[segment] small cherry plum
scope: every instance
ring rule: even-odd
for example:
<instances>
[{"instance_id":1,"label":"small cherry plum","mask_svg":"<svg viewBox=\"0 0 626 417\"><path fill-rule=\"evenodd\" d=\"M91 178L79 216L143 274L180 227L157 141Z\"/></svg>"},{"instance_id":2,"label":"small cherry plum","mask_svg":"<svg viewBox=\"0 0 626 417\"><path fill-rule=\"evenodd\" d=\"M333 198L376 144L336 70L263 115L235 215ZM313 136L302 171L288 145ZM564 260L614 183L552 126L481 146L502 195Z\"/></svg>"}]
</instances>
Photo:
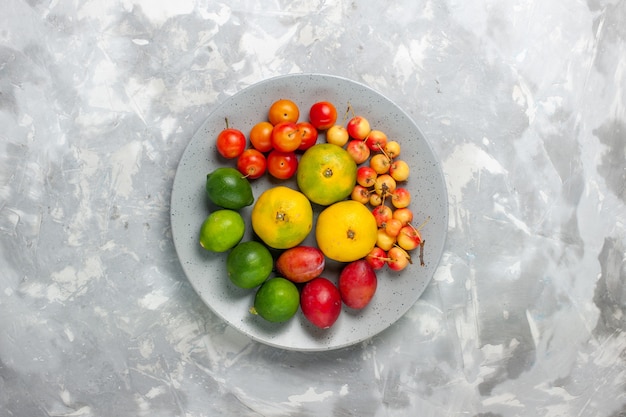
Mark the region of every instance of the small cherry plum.
<instances>
[{"instance_id":1,"label":"small cherry plum","mask_svg":"<svg viewBox=\"0 0 626 417\"><path fill-rule=\"evenodd\" d=\"M351 199L355 201L357 201L363 204L367 204L369 201L370 197L370 193L368 189L367 188L357 184L354 188L351 194Z\"/></svg>"},{"instance_id":2,"label":"small cherry plum","mask_svg":"<svg viewBox=\"0 0 626 417\"><path fill-rule=\"evenodd\" d=\"M388 257L387 264L389 268L395 271L399 271L405 269L411 262L411 258L409 254L405 250L398 246L394 246L387 253Z\"/></svg>"},{"instance_id":3,"label":"small cherry plum","mask_svg":"<svg viewBox=\"0 0 626 417\"><path fill-rule=\"evenodd\" d=\"M301 142L297 150L301 151L305 151L311 147L317 142L318 136L318 131L311 123L307 122L300 122L296 124L297 130L298 128L298 133L301 137Z\"/></svg>"},{"instance_id":4,"label":"small cherry plum","mask_svg":"<svg viewBox=\"0 0 626 417\"><path fill-rule=\"evenodd\" d=\"M380 153L373 155L370 159L370 167L378 174L385 174L389 172L391 166L391 162L385 154Z\"/></svg>"},{"instance_id":5,"label":"small cherry plum","mask_svg":"<svg viewBox=\"0 0 626 417\"><path fill-rule=\"evenodd\" d=\"M384 152L392 159L398 157L400 154L401 148L400 144L396 141L388 141L385 146L384 148Z\"/></svg>"},{"instance_id":6,"label":"small cherry plum","mask_svg":"<svg viewBox=\"0 0 626 417\"><path fill-rule=\"evenodd\" d=\"M350 137L354 139L361 140L365 140L371 130L370 124L368 120L364 117L360 116L353 116L348 122L346 128Z\"/></svg>"},{"instance_id":7,"label":"small cherry plum","mask_svg":"<svg viewBox=\"0 0 626 417\"><path fill-rule=\"evenodd\" d=\"M387 258L387 254L382 248L375 246L365 258L367 262L371 265L374 270L378 270L382 268L386 264Z\"/></svg>"},{"instance_id":8,"label":"small cherry plum","mask_svg":"<svg viewBox=\"0 0 626 417\"><path fill-rule=\"evenodd\" d=\"M402 208L394 210L393 214L393 218L400 220L403 226L408 224L409 223L413 220L413 214L412 210L407 207L408 208Z\"/></svg>"},{"instance_id":9,"label":"small cherry plum","mask_svg":"<svg viewBox=\"0 0 626 417\"><path fill-rule=\"evenodd\" d=\"M384 197L391 195L395 191L397 184L395 180L388 174L382 174L377 177L374 185L374 189L376 193Z\"/></svg>"},{"instance_id":10,"label":"small cherry plum","mask_svg":"<svg viewBox=\"0 0 626 417\"><path fill-rule=\"evenodd\" d=\"M392 219L393 213L392 209L386 205L380 205L375 207L372 211L372 213L376 221L378 227L383 227L388 220Z\"/></svg>"},{"instance_id":11,"label":"small cherry plum","mask_svg":"<svg viewBox=\"0 0 626 417\"><path fill-rule=\"evenodd\" d=\"M218 134L216 144L219 154L228 159L233 159L242 154L245 149L246 143L246 139L244 134L240 130L227 127ZM228 122L226 119L226 124L228 127Z\"/></svg>"},{"instance_id":12,"label":"small cherry plum","mask_svg":"<svg viewBox=\"0 0 626 417\"><path fill-rule=\"evenodd\" d=\"M384 228L379 228L377 231L377 237L376 246L386 251L390 250L396 242L396 237L391 236L387 234Z\"/></svg>"},{"instance_id":13,"label":"small cherry plum","mask_svg":"<svg viewBox=\"0 0 626 417\"><path fill-rule=\"evenodd\" d=\"M275 124L271 134L271 140L273 148L283 152L291 152L297 150L302 142L302 136L299 134L297 124L294 122L285 121Z\"/></svg>"},{"instance_id":14,"label":"small cherry plum","mask_svg":"<svg viewBox=\"0 0 626 417\"><path fill-rule=\"evenodd\" d=\"M383 203L383 199L382 196L376 193L371 193L370 195L369 204L375 207L379 206Z\"/></svg>"},{"instance_id":15,"label":"small cherry plum","mask_svg":"<svg viewBox=\"0 0 626 417\"><path fill-rule=\"evenodd\" d=\"M401 221L397 219L392 217L392 218L386 221L384 226L385 232L389 235L393 237L397 237L400 231L403 226Z\"/></svg>"},{"instance_id":16,"label":"small cherry plum","mask_svg":"<svg viewBox=\"0 0 626 417\"><path fill-rule=\"evenodd\" d=\"M369 166L362 165L357 170L357 183L362 186L368 188L373 186L378 175L374 169Z\"/></svg>"},{"instance_id":17,"label":"small cherry plum","mask_svg":"<svg viewBox=\"0 0 626 417\"><path fill-rule=\"evenodd\" d=\"M236 167L247 179L256 179L261 177L267 171L267 161L265 155L256 149L254 148L248 148L237 158Z\"/></svg>"},{"instance_id":18,"label":"small cherry plum","mask_svg":"<svg viewBox=\"0 0 626 417\"><path fill-rule=\"evenodd\" d=\"M326 142L334 144L343 147L348 143L349 137L347 130L343 126L339 125L334 125L326 131Z\"/></svg>"},{"instance_id":19,"label":"small cherry plum","mask_svg":"<svg viewBox=\"0 0 626 417\"><path fill-rule=\"evenodd\" d=\"M387 135L383 132L379 130L371 130L367 136L365 140L368 147L372 152L379 152L383 151L387 143Z\"/></svg>"},{"instance_id":20,"label":"small cherry plum","mask_svg":"<svg viewBox=\"0 0 626 417\"><path fill-rule=\"evenodd\" d=\"M392 193L391 198L391 202L394 207L398 208L407 208L411 201L411 195L409 191L405 188L401 187L397 187Z\"/></svg>"},{"instance_id":21,"label":"small cherry plum","mask_svg":"<svg viewBox=\"0 0 626 417\"><path fill-rule=\"evenodd\" d=\"M408 251L412 250L418 247L421 243L422 239L420 231L409 223L405 226L403 226L396 238L398 245L402 248Z\"/></svg>"},{"instance_id":22,"label":"small cherry plum","mask_svg":"<svg viewBox=\"0 0 626 417\"><path fill-rule=\"evenodd\" d=\"M370 156L371 151L369 149L366 145L362 140L353 139L349 141L346 147L347 152L349 153L357 164L361 164L366 161Z\"/></svg>"},{"instance_id":23,"label":"small cherry plum","mask_svg":"<svg viewBox=\"0 0 626 417\"><path fill-rule=\"evenodd\" d=\"M406 161L402 160L394 160L390 165L389 170L389 174L398 182L407 180L409 176L410 172L410 168Z\"/></svg>"}]
</instances>

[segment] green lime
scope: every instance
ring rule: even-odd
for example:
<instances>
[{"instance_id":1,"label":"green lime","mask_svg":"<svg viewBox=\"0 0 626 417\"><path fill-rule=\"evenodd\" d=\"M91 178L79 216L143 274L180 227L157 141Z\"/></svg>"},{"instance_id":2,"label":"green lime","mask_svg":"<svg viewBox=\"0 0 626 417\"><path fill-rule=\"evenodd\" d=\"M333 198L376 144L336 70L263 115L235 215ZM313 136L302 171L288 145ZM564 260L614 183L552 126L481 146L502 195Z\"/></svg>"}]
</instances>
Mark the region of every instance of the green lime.
<instances>
[{"instance_id":1,"label":"green lime","mask_svg":"<svg viewBox=\"0 0 626 417\"><path fill-rule=\"evenodd\" d=\"M282 277L274 277L264 282L255 295L254 306L250 309L251 313L259 315L266 320L272 322L283 322L288 320L295 315L298 309L300 298L298 289L294 283Z\"/></svg>"},{"instance_id":2,"label":"green lime","mask_svg":"<svg viewBox=\"0 0 626 417\"><path fill-rule=\"evenodd\" d=\"M267 247L257 241L248 241L240 243L232 249L228 255L226 263L228 276L233 283L240 288L249 289L256 287L263 283L269 276L273 268L273 259L271 254Z\"/></svg>"},{"instance_id":3,"label":"green lime","mask_svg":"<svg viewBox=\"0 0 626 417\"><path fill-rule=\"evenodd\" d=\"M253 203L254 199L250 182L237 169L228 167L222 167L216 169L207 175L206 186L206 191L209 198L213 203L221 207L234 210L238 210Z\"/></svg>"},{"instance_id":4,"label":"green lime","mask_svg":"<svg viewBox=\"0 0 626 417\"><path fill-rule=\"evenodd\" d=\"M204 249L215 252L224 252L234 247L243 237L245 229L245 224L243 218L237 211L226 209L221 209L213 212L206 218L201 227L199 239L199 243Z\"/></svg>"}]
</instances>

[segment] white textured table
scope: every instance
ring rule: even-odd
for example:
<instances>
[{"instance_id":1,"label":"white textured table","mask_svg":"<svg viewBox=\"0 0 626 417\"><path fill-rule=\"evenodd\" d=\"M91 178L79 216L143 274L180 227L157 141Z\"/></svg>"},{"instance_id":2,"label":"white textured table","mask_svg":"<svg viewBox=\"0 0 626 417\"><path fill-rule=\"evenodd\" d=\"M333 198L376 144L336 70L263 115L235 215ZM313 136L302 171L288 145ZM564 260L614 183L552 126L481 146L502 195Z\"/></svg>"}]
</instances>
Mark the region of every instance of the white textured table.
<instances>
[{"instance_id":1,"label":"white textured table","mask_svg":"<svg viewBox=\"0 0 626 417\"><path fill-rule=\"evenodd\" d=\"M626 412L626 107L626 4L625 0L550 1L300 1L77 1L4 0L0 17L0 416L9 416L341 416L624 416ZM363 82L397 102L421 127L444 165L450 203L449 237L441 265L424 295L398 323L365 343L320 354L283 351L253 342L220 321L193 291L175 254L170 231L169 202L174 174L185 146L209 113L228 96L262 79L294 72L327 72Z\"/></svg>"}]
</instances>

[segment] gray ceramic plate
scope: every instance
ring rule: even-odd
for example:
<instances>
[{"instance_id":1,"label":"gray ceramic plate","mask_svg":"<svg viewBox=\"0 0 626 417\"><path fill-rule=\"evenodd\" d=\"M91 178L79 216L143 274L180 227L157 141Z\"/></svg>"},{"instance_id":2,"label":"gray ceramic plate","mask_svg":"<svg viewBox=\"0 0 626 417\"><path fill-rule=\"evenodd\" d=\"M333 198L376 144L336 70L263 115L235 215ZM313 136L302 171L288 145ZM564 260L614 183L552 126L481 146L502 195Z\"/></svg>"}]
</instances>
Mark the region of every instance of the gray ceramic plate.
<instances>
[{"instance_id":1,"label":"gray ceramic plate","mask_svg":"<svg viewBox=\"0 0 626 417\"><path fill-rule=\"evenodd\" d=\"M442 255L448 224L447 192L439 161L419 129L406 113L388 99L368 87L341 77L317 74L294 74L269 79L246 88L227 99L215 109L189 143L179 163L173 186L171 204L171 221L173 238L179 259L189 280L201 298L215 313L232 326L257 341L285 349L307 351L320 351L349 346L372 337L396 322L420 297L433 275ZM307 120L309 106L318 101L332 101L341 115L349 102L357 113L368 118L372 127L382 131L402 145L402 157L411 165L411 175L405 186L411 191L414 201L411 205L417 224L430 217L422 232L425 242L425 266L419 266L419 260L400 273L391 273L386 267L378 272L378 289L370 305L360 311L353 311L345 306L337 322L330 329L322 330L310 325L300 312L286 324L272 324L248 312L253 303L254 291L239 289L230 283L225 268L226 254L213 254L202 249L197 242L200 225L213 208L208 204L204 189L207 173L220 166L234 166L234 162L221 158L214 149L215 138L224 127L224 119L228 118L230 126L238 128L247 134L252 126L265 118L270 104L279 98L290 98L298 104L301 111L300 120ZM252 182L255 198L266 188L280 183L267 175ZM329 262L323 276L336 281L339 267ZM241 210L247 226L246 239L253 239L249 217L251 207ZM313 232L304 243L315 245ZM295 181L286 181L285 185L296 188ZM417 261L419 250L413 252ZM317 142L325 141L322 134Z\"/></svg>"}]
</instances>

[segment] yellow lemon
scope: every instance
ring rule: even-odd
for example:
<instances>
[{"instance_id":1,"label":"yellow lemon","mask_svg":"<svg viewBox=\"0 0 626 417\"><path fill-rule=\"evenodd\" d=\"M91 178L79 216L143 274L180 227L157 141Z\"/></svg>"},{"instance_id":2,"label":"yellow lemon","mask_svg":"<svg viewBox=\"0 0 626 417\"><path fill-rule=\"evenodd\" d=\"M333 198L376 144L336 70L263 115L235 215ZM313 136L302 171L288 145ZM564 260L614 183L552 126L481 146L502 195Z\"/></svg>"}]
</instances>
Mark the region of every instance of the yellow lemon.
<instances>
[{"instance_id":1,"label":"yellow lemon","mask_svg":"<svg viewBox=\"0 0 626 417\"><path fill-rule=\"evenodd\" d=\"M356 183L357 166L353 158L343 147L330 143L320 143L309 148L302 156L299 163L296 178L299 189L314 203L326 206L344 199L350 195Z\"/></svg>"},{"instance_id":2,"label":"yellow lemon","mask_svg":"<svg viewBox=\"0 0 626 417\"><path fill-rule=\"evenodd\" d=\"M365 257L375 246L377 239L377 223L372 213L364 204L351 200L345 200L333 204L323 210L318 217L316 227L316 238L318 247L328 258L342 262L351 262Z\"/></svg>"},{"instance_id":3,"label":"yellow lemon","mask_svg":"<svg viewBox=\"0 0 626 417\"><path fill-rule=\"evenodd\" d=\"M286 249L297 245L303 241L312 229L313 217L312 207L305 195L300 192L285 186L276 186L265 191L258 197L252 209L251 218L253 230L266 245L276 249Z\"/></svg>"}]
</instances>

